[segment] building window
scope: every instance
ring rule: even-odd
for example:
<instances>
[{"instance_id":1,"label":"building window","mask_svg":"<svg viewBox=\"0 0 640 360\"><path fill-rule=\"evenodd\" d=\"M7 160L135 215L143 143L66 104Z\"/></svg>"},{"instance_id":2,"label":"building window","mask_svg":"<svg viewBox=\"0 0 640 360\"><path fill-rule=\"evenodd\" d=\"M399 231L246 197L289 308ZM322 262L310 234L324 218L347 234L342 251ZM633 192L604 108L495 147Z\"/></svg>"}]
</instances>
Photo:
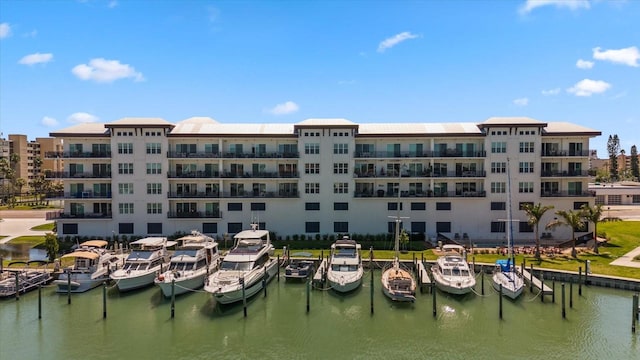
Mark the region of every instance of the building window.
<instances>
[{"instance_id":1,"label":"building window","mask_svg":"<svg viewBox=\"0 0 640 360\"><path fill-rule=\"evenodd\" d=\"M397 211L398 209L398 202L389 202L387 205L389 211ZM403 210L403 207L401 202L400 205L400 210Z\"/></svg>"},{"instance_id":2,"label":"building window","mask_svg":"<svg viewBox=\"0 0 640 360\"><path fill-rule=\"evenodd\" d=\"M534 187L533 182L519 182L519 193L533 193L534 189Z\"/></svg>"},{"instance_id":3,"label":"building window","mask_svg":"<svg viewBox=\"0 0 640 360\"><path fill-rule=\"evenodd\" d=\"M333 170L334 174L348 174L348 163L334 163L333 165L334 169Z\"/></svg>"},{"instance_id":4,"label":"building window","mask_svg":"<svg viewBox=\"0 0 640 360\"><path fill-rule=\"evenodd\" d=\"M118 163L118 173L121 174L133 174L133 163Z\"/></svg>"},{"instance_id":5,"label":"building window","mask_svg":"<svg viewBox=\"0 0 640 360\"><path fill-rule=\"evenodd\" d=\"M390 233L394 234L396 229L396 224L399 222L394 221L389 221L388 224L388 233ZM402 222L400 222L400 225L398 230L401 231L404 227Z\"/></svg>"},{"instance_id":6,"label":"building window","mask_svg":"<svg viewBox=\"0 0 640 360\"><path fill-rule=\"evenodd\" d=\"M147 186L147 194L161 194L162 192L162 184L160 183L148 183Z\"/></svg>"},{"instance_id":7,"label":"building window","mask_svg":"<svg viewBox=\"0 0 640 360\"><path fill-rule=\"evenodd\" d=\"M305 163L305 174L319 174L320 170L319 171L320 165L319 163Z\"/></svg>"},{"instance_id":8,"label":"building window","mask_svg":"<svg viewBox=\"0 0 640 360\"><path fill-rule=\"evenodd\" d=\"M589 206L589 203L587 202L574 202L573 205L573 209L576 210L581 210L583 206Z\"/></svg>"},{"instance_id":9,"label":"building window","mask_svg":"<svg viewBox=\"0 0 640 360\"><path fill-rule=\"evenodd\" d=\"M350 205L346 202L334 202L334 210L339 211L344 210L348 210L348 205Z\"/></svg>"},{"instance_id":10,"label":"building window","mask_svg":"<svg viewBox=\"0 0 640 360\"><path fill-rule=\"evenodd\" d=\"M533 153L534 151L534 142L520 142L519 149L521 154L522 153Z\"/></svg>"},{"instance_id":11,"label":"building window","mask_svg":"<svg viewBox=\"0 0 640 360\"><path fill-rule=\"evenodd\" d=\"M519 172L522 173L533 173L534 171L534 162L519 162Z\"/></svg>"},{"instance_id":12,"label":"building window","mask_svg":"<svg viewBox=\"0 0 640 360\"><path fill-rule=\"evenodd\" d=\"M506 142L492 142L491 145L491 152L494 153L506 153Z\"/></svg>"},{"instance_id":13,"label":"building window","mask_svg":"<svg viewBox=\"0 0 640 360\"><path fill-rule=\"evenodd\" d=\"M491 190L490 188L491 193L505 193L506 191L506 183L504 182L491 182Z\"/></svg>"},{"instance_id":14,"label":"building window","mask_svg":"<svg viewBox=\"0 0 640 360\"><path fill-rule=\"evenodd\" d=\"M118 183L118 193L124 195L129 195L134 193L133 190L133 183Z\"/></svg>"},{"instance_id":15,"label":"building window","mask_svg":"<svg viewBox=\"0 0 640 360\"><path fill-rule=\"evenodd\" d=\"M411 222L411 232L414 233L422 234L426 232L426 223L424 222Z\"/></svg>"},{"instance_id":16,"label":"building window","mask_svg":"<svg viewBox=\"0 0 640 360\"><path fill-rule=\"evenodd\" d=\"M520 202L518 206L519 206L518 209L522 211L522 209L523 211L525 206L533 206L533 202Z\"/></svg>"},{"instance_id":17,"label":"building window","mask_svg":"<svg viewBox=\"0 0 640 360\"><path fill-rule=\"evenodd\" d=\"M426 210L426 203L422 202L412 202L411 205L411 210L422 211Z\"/></svg>"},{"instance_id":18,"label":"building window","mask_svg":"<svg viewBox=\"0 0 640 360\"><path fill-rule=\"evenodd\" d=\"M133 214L134 212L134 204L132 203L119 203L119 214Z\"/></svg>"},{"instance_id":19,"label":"building window","mask_svg":"<svg viewBox=\"0 0 640 360\"><path fill-rule=\"evenodd\" d=\"M491 202L491 210L506 210L506 203L504 202Z\"/></svg>"},{"instance_id":20,"label":"building window","mask_svg":"<svg viewBox=\"0 0 640 360\"><path fill-rule=\"evenodd\" d=\"M436 232L441 233L450 233L451 231L451 223L449 222L436 222Z\"/></svg>"},{"instance_id":21,"label":"building window","mask_svg":"<svg viewBox=\"0 0 640 360\"><path fill-rule=\"evenodd\" d=\"M320 233L320 222L305 222L305 232L308 233Z\"/></svg>"},{"instance_id":22,"label":"building window","mask_svg":"<svg viewBox=\"0 0 640 360\"><path fill-rule=\"evenodd\" d=\"M146 153L149 154L161 154L161 144L159 143L147 143L146 146Z\"/></svg>"},{"instance_id":23,"label":"building window","mask_svg":"<svg viewBox=\"0 0 640 360\"><path fill-rule=\"evenodd\" d=\"M506 173L506 162L492 162L491 165L491 173Z\"/></svg>"},{"instance_id":24,"label":"building window","mask_svg":"<svg viewBox=\"0 0 640 360\"><path fill-rule=\"evenodd\" d=\"M449 202L436 202L436 210L451 210L451 203Z\"/></svg>"},{"instance_id":25,"label":"building window","mask_svg":"<svg viewBox=\"0 0 640 360\"><path fill-rule=\"evenodd\" d=\"M162 214L162 203L147 203L147 214Z\"/></svg>"},{"instance_id":26,"label":"building window","mask_svg":"<svg viewBox=\"0 0 640 360\"><path fill-rule=\"evenodd\" d=\"M305 210L310 211L320 210L320 203L318 202L306 202L305 205Z\"/></svg>"},{"instance_id":27,"label":"building window","mask_svg":"<svg viewBox=\"0 0 640 360\"><path fill-rule=\"evenodd\" d=\"M320 184L318 183L305 183L305 193L308 194L319 194Z\"/></svg>"},{"instance_id":28,"label":"building window","mask_svg":"<svg viewBox=\"0 0 640 360\"><path fill-rule=\"evenodd\" d=\"M334 232L337 233L348 233L349 231L349 226L348 222L334 222Z\"/></svg>"},{"instance_id":29,"label":"building window","mask_svg":"<svg viewBox=\"0 0 640 360\"><path fill-rule=\"evenodd\" d=\"M118 233L121 234L133 234L134 232L134 223L119 223L118 226Z\"/></svg>"},{"instance_id":30,"label":"building window","mask_svg":"<svg viewBox=\"0 0 640 360\"><path fill-rule=\"evenodd\" d=\"M266 204L261 202L262 203L251 203L251 211L265 211L266 209Z\"/></svg>"},{"instance_id":31,"label":"building window","mask_svg":"<svg viewBox=\"0 0 640 360\"><path fill-rule=\"evenodd\" d=\"M162 223L147 223L147 234L163 234L162 228L163 228Z\"/></svg>"},{"instance_id":32,"label":"building window","mask_svg":"<svg viewBox=\"0 0 640 360\"><path fill-rule=\"evenodd\" d=\"M149 174L161 174L162 172L161 167L161 163L147 163L146 166L146 173Z\"/></svg>"},{"instance_id":33,"label":"building window","mask_svg":"<svg viewBox=\"0 0 640 360\"><path fill-rule=\"evenodd\" d=\"M133 144L131 143L119 143L117 144L118 150L118 154L133 154Z\"/></svg>"},{"instance_id":34,"label":"building window","mask_svg":"<svg viewBox=\"0 0 640 360\"><path fill-rule=\"evenodd\" d=\"M319 154L320 152L320 144L316 143L306 143L305 146L305 154Z\"/></svg>"},{"instance_id":35,"label":"building window","mask_svg":"<svg viewBox=\"0 0 640 360\"><path fill-rule=\"evenodd\" d=\"M491 224L491 232L494 233L504 233L505 231L505 223L502 221L492 221Z\"/></svg>"},{"instance_id":36,"label":"building window","mask_svg":"<svg viewBox=\"0 0 640 360\"><path fill-rule=\"evenodd\" d=\"M334 183L334 193L337 194L347 194L348 192L348 183Z\"/></svg>"},{"instance_id":37,"label":"building window","mask_svg":"<svg viewBox=\"0 0 640 360\"><path fill-rule=\"evenodd\" d=\"M218 230L217 227L217 223L203 223L202 226L202 232L205 234L217 234Z\"/></svg>"},{"instance_id":38,"label":"building window","mask_svg":"<svg viewBox=\"0 0 640 360\"><path fill-rule=\"evenodd\" d=\"M242 223L240 222L232 222L228 223L228 231L226 231L230 234L234 234L238 233L242 231Z\"/></svg>"},{"instance_id":39,"label":"building window","mask_svg":"<svg viewBox=\"0 0 640 360\"><path fill-rule=\"evenodd\" d=\"M228 211L242 211L242 203L228 203L227 205Z\"/></svg>"},{"instance_id":40,"label":"building window","mask_svg":"<svg viewBox=\"0 0 640 360\"><path fill-rule=\"evenodd\" d=\"M348 144L334 144L334 150L333 148L334 154L348 154Z\"/></svg>"},{"instance_id":41,"label":"building window","mask_svg":"<svg viewBox=\"0 0 640 360\"><path fill-rule=\"evenodd\" d=\"M78 234L78 225L77 223L74 223L70 224L61 224L63 225L62 230L63 234L68 235L74 235Z\"/></svg>"},{"instance_id":42,"label":"building window","mask_svg":"<svg viewBox=\"0 0 640 360\"><path fill-rule=\"evenodd\" d=\"M534 231L534 229L532 225L531 225L526 221L520 221L519 224L519 232L522 233L530 233Z\"/></svg>"}]
</instances>

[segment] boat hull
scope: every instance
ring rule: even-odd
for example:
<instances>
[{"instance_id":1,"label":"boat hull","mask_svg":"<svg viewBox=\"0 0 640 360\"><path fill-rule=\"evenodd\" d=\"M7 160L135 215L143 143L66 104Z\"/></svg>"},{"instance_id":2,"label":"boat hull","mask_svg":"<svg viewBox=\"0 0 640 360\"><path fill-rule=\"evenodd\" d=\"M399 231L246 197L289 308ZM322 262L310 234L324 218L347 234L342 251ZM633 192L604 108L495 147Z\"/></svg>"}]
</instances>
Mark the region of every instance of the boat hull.
<instances>
[{"instance_id":1,"label":"boat hull","mask_svg":"<svg viewBox=\"0 0 640 360\"><path fill-rule=\"evenodd\" d=\"M383 292L390 300L397 302L415 302L415 290L416 286L415 281L409 272L400 269L391 268L384 271L381 278ZM396 279L392 278L396 275L400 275Z\"/></svg>"},{"instance_id":2,"label":"boat hull","mask_svg":"<svg viewBox=\"0 0 640 360\"><path fill-rule=\"evenodd\" d=\"M201 273L188 276L182 276L175 278L174 295L180 295L189 292L191 292L204 286L205 279L207 275L206 272L201 272ZM159 286L162 292L165 297L171 297L172 293L172 279L166 276L165 275L164 280L160 281L157 277L155 280L155 284Z\"/></svg>"},{"instance_id":3,"label":"boat hull","mask_svg":"<svg viewBox=\"0 0 640 360\"><path fill-rule=\"evenodd\" d=\"M459 279L449 279L445 278L441 275L434 272L433 275L436 286L440 290L451 294L458 295L463 295L472 292L473 288L476 283L475 278L472 277Z\"/></svg>"},{"instance_id":4,"label":"boat hull","mask_svg":"<svg viewBox=\"0 0 640 360\"><path fill-rule=\"evenodd\" d=\"M58 280L55 280L54 283L57 287L56 292L61 293L65 293L69 292L74 293L80 293L85 292L99 286L105 282L111 281L108 276L104 276L92 279L91 278L91 274L87 274L83 276L71 276L71 281L68 280L67 275L63 273L59 276Z\"/></svg>"},{"instance_id":5,"label":"boat hull","mask_svg":"<svg viewBox=\"0 0 640 360\"><path fill-rule=\"evenodd\" d=\"M208 287L205 287L205 290L211 292L217 303L224 304L229 304L241 301L243 300L243 292L241 287L236 287L232 290L227 291L225 290L214 289L214 284ZM256 274L257 275L252 277L251 281L245 284L244 298L248 299L263 289L263 281L264 275ZM266 281L267 284L276 274L278 270L277 267L278 265L276 259L271 259L266 265L267 280Z\"/></svg>"},{"instance_id":6,"label":"boat hull","mask_svg":"<svg viewBox=\"0 0 640 360\"><path fill-rule=\"evenodd\" d=\"M328 279L330 287L336 292L345 293L351 292L360 287L362 283L362 276L358 276L355 280L351 281L341 281L337 279Z\"/></svg>"},{"instance_id":7,"label":"boat hull","mask_svg":"<svg viewBox=\"0 0 640 360\"><path fill-rule=\"evenodd\" d=\"M116 285L119 291L131 291L153 285L157 270L154 270L139 274L131 274L123 276L117 275L120 270L113 274L111 278L116 282Z\"/></svg>"},{"instance_id":8,"label":"boat hull","mask_svg":"<svg viewBox=\"0 0 640 360\"><path fill-rule=\"evenodd\" d=\"M524 281L517 273L513 272L497 272L493 274L492 281L493 287L496 291L500 292L500 285L502 285L502 294L512 299L518 298L522 293L524 289Z\"/></svg>"}]
</instances>

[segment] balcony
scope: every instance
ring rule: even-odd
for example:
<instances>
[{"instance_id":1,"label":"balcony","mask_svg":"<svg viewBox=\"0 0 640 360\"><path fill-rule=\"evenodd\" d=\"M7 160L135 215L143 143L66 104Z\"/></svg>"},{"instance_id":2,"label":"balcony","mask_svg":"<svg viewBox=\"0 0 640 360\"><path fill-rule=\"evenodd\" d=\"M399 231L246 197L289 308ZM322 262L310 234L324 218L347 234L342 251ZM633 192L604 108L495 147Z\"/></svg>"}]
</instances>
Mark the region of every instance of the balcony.
<instances>
[{"instance_id":1,"label":"balcony","mask_svg":"<svg viewBox=\"0 0 640 360\"><path fill-rule=\"evenodd\" d=\"M430 150L418 152L414 151L402 151L398 152L392 151L364 152L356 152L354 155L355 158L423 158L446 157L460 157L464 158L475 157L486 157L486 151L482 150L478 151L462 151L454 149L448 149L444 151L430 151Z\"/></svg>"},{"instance_id":2,"label":"balcony","mask_svg":"<svg viewBox=\"0 0 640 360\"><path fill-rule=\"evenodd\" d=\"M64 194L64 198L67 199L108 199L112 198L112 196L111 192L103 193L95 193L92 191L83 191L79 192L65 192Z\"/></svg>"},{"instance_id":3,"label":"balcony","mask_svg":"<svg viewBox=\"0 0 640 360\"><path fill-rule=\"evenodd\" d=\"M45 158L49 159L62 158L72 159L73 158L111 158L111 151L103 151L99 152L45 152Z\"/></svg>"},{"instance_id":4,"label":"balcony","mask_svg":"<svg viewBox=\"0 0 640 360\"><path fill-rule=\"evenodd\" d=\"M167 218L187 218L191 219L198 218L221 218L222 213L218 210L214 211L202 211L184 212L172 211L167 213Z\"/></svg>"},{"instance_id":5,"label":"balcony","mask_svg":"<svg viewBox=\"0 0 640 360\"><path fill-rule=\"evenodd\" d=\"M253 178L299 178L299 172L231 172L225 171L221 173L217 172L196 171L194 172L180 172L172 171L168 173L168 178L204 178L202 179L211 178L244 178L248 179Z\"/></svg>"},{"instance_id":6,"label":"balcony","mask_svg":"<svg viewBox=\"0 0 640 360\"><path fill-rule=\"evenodd\" d=\"M581 171L541 171L541 177L585 177L589 176L589 172L585 170Z\"/></svg>"},{"instance_id":7,"label":"balcony","mask_svg":"<svg viewBox=\"0 0 640 360\"><path fill-rule=\"evenodd\" d=\"M456 178L457 177L486 177L486 173L484 170L466 171L459 171L445 172L425 170L420 172L412 171L403 172L400 177L404 178L411 177L415 178L448 177ZM390 172L366 172L354 171L354 178L398 178L398 174L396 171Z\"/></svg>"},{"instance_id":8,"label":"balcony","mask_svg":"<svg viewBox=\"0 0 640 360\"><path fill-rule=\"evenodd\" d=\"M90 172L61 172L45 171L45 178L66 179L80 179L85 178L89 179L94 178L111 178L111 172L100 172L96 173Z\"/></svg>"},{"instance_id":9,"label":"balcony","mask_svg":"<svg viewBox=\"0 0 640 360\"><path fill-rule=\"evenodd\" d=\"M172 192L168 192L168 198L219 198L221 197L219 192L217 191L201 192L203 191L197 192L199 191L191 192L178 192L170 191Z\"/></svg>"},{"instance_id":10,"label":"balcony","mask_svg":"<svg viewBox=\"0 0 640 360\"><path fill-rule=\"evenodd\" d=\"M425 191L402 191L401 189L400 196L402 198L441 197L472 197L470 198L486 197L486 191L462 191L458 192L454 191L443 192ZM381 189L374 192L372 191L358 191L354 192L354 197L360 198L365 197L374 197L397 198L398 196L397 191L391 192L387 192Z\"/></svg>"},{"instance_id":11,"label":"balcony","mask_svg":"<svg viewBox=\"0 0 640 360\"><path fill-rule=\"evenodd\" d=\"M67 213L60 211L56 211L52 212L46 212L46 220L69 219L112 219L112 213Z\"/></svg>"},{"instance_id":12,"label":"balcony","mask_svg":"<svg viewBox=\"0 0 640 360\"><path fill-rule=\"evenodd\" d=\"M549 150L545 151L542 151L541 154L542 157L588 157L589 155L589 151L587 150L582 151L564 150Z\"/></svg>"},{"instance_id":13,"label":"balcony","mask_svg":"<svg viewBox=\"0 0 640 360\"><path fill-rule=\"evenodd\" d=\"M210 171L212 172L206 171L185 172L181 172L172 171L168 172L168 178L219 178L221 177L220 172L216 171Z\"/></svg>"},{"instance_id":14,"label":"balcony","mask_svg":"<svg viewBox=\"0 0 640 360\"><path fill-rule=\"evenodd\" d=\"M596 196L595 191L541 191L540 196L543 197L594 197Z\"/></svg>"}]
</instances>

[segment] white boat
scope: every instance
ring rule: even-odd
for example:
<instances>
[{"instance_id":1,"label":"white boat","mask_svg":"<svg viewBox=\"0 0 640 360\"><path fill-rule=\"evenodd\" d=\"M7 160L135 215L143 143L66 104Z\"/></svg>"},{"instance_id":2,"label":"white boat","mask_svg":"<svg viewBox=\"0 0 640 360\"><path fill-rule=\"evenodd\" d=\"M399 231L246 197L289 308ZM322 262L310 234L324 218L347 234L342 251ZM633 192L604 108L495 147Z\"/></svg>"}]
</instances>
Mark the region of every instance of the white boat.
<instances>
[{"instance_id":1,"label":"white boat","mask_svg":"<svg viewBox=\"0 0 640 360\"><path fill-rule=\"evenodd\" d=\"M74 265L64 270L53 283L58 286L56 292L63 293L71 292L76 293L84 292L98 286L105 282L110 280L110 273L123 265L122 262L125 258L125 254L117 254L107 250L108 242L103 240L92 240L81 243L74 252L63 255L61 259L65 259L70 258L74 259Z\"/></svg>"},{"instance_id":2,"label":"white boat","mask_svg":"<svg viewBox=\"0 0 640 360\"><path fill-rule=\"evenodd\" d=\"M168 241L166 237L148 237L130 243L131 251L127 257L123 268L117 270L111 273L110 278L116 282L116 285L120 291L127 291L141 288L147 286L152 285L157 274L163 271L165 266L169 263L170 257L166 247L175 246L176 242Z\"/></svg>"},{"instance_id":3,"label":"white boat","mask_svg":"<svg viewBox=\"0 0 640 360\"><path fill-rule=\"evenodd\" d=\"M217 303L226 304L242 301L243 297L247 299L261 290L276 274L278 270L277 260L271 257L274 248L270 241L269 231L258 229L257 224L251 224L252 228L238 233L234 236L235 242L234 246L224 257L218 271L209 276L205 282L204 290L212 294Z\"/></svg>"},{"instance_id":4,"label":"white boat","mask_svg":"<svg viewBox=\"0 0 640 360\"><path fill-rule=\"evenodd\" d=\"M42 285L49 283L52 279L51 273L44 268L38 269L25 267L20 269L11 269L7 268L0 271L0 298L9 297L21 293L25 293L35 289ZM10 263L9 266L17 264L23 264L28 266L35 262L40 264L44 262L35 260L26 262L22 261L18 261Z\"/></svg>"},{"instance_id":5,"label":"white boat","mask_svg":"<svg viewBox=\"0 0 640 360\"><path fill-rule=\"evenodd\" d=\"M437 287L441 290L452 294L461 295L471 292L476 283L475 274L470 268L464 256L465 251L463 247L459 245L454 245L448 244L443 246L444 254L439 257L436 263L432 268L432 275Z\"/></svg>"},{"instance_id":6,"label":"white boat","mask_svg":"<svg viewBox=\"0 0 640 360\"><path fill-rule=\"evenodd\" d=\"M399 226L396 226L395 255L394 259L389 267L384 270L381 278L383 293L392 300L400 302L415 302L416 282L411 272L403 268L402 267L399 260Z\"/></svg>"},{"instance_id":7,"label":"white boat","mask_svg":"<svg viewBox=\"0 0 640 360\"><path fill-rule=\"evenodd\" d=\"M352 240L348 236L344 236L343 239L337 241L331 245L331 252L327 274L327 280L331 288L335 291L342 293L353 291L361 285L363 274L363 269L360 251L361 251L361 245Z\"/></svg>"},{"instance_id":8,"label":"white boat","mask_svg":"<svg viewBox=\"0 0 640 360\"><path fill-rule=\"evenodd\" d=\"M161 273L155 278L154 283L160 287L165 297L171 297L173 288L173 292L176 296L203 287L206 277L217 269L220 261L220 257L218 249L218 243L212 238L193 230L191 234L177 239L178 246L171 258L169 266L165 272Z\"/></svg>"},{"instance_id":9,"label":"white boat","mask_svg":"<svg viewBox=\"0 0 640 360\"><path fill-rule=\"evenodd\" d=\"M512 299L515 299L521 295L525 286L523 276L516 271L515 262L515 258L513 248L513 225L511 199L511 186L509 166L509 162L507 158L507 170L508 184L507 188L508 198L507 204L508 216L506 222L508 226L507 235L508 259L501 259L496 261L496 265L492 277L493 288L497 291L502 291L502 294Z\"/></svg>"}]
</instances>

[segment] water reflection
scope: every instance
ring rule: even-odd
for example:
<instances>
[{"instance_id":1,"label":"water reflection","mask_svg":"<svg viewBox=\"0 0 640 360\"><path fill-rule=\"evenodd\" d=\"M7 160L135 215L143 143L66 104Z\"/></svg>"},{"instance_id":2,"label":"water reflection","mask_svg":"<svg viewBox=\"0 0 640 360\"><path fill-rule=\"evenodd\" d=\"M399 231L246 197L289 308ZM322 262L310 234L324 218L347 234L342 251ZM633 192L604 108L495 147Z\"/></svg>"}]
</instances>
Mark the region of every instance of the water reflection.
<instances>
[{"instance_id":1,"label":"water reflection","mask_svg":"<svg viewBox=\"0 0 640 360\"><path fill-rule=\"evenodd\" d=\"M25 260L25 259L30 261L35 260L47 260L46 250L42 249L35 248L31 248L29 244L0 244L0 257L6 260Z\"/></svg>"}]
</instances>

